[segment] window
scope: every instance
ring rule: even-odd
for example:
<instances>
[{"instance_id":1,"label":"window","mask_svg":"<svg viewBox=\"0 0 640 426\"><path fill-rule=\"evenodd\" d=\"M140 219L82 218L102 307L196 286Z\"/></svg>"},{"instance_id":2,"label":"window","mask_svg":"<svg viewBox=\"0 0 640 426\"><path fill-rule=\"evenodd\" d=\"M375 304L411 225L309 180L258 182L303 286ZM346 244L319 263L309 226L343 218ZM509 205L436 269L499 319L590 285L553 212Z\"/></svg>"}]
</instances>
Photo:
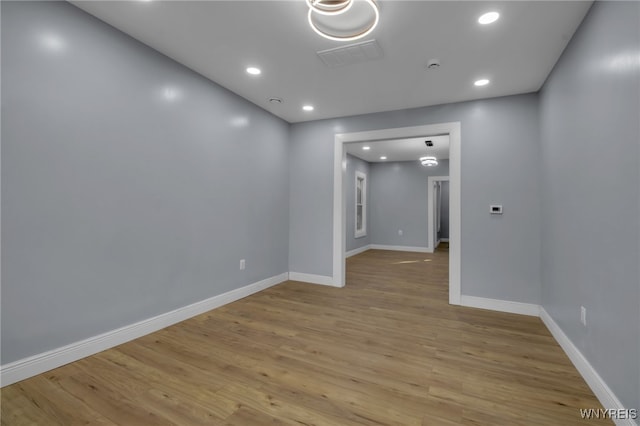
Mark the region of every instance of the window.
<instances>
[{"instance_id":1,"label":"window","mask_svg":"<svg viewBox=\"0 0 640 426\"><path fill-rule=\"evenodd\" d=\"M357 238L366 236L366 186L366 174L359 172L355 172L355 186L356 184L355 193L356 194L355 201L355 238Z\"/></svg>"}]
</instances>

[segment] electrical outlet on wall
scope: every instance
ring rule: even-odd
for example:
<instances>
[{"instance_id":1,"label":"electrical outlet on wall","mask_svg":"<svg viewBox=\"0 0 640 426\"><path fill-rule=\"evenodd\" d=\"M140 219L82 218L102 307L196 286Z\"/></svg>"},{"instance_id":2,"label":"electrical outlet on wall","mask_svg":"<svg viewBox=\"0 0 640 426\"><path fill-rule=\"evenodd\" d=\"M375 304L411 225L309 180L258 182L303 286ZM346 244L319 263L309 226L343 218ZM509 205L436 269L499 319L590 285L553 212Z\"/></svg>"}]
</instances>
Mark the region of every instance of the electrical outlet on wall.
<instances>
[{"instance_id":1,"label":"electrical outlet on wall","mask_svg":"<svg viewBox=\"0 0 640 426\"><path fill-rule=\"evenodd\" d=\"M245 259L241 259L240 262L240 270L245 270L246 262L245 264Z\"/></svg>"},{"instance_id":2,"label":"electrical outlet on wall","mask_svg":"<svg viewBox=\"0 0 640 426\"><path fill-rule=\"evenodd\" d=\"M580 320L582 324L582 325L586 327L587 324L586 313L587 315L586 308L583 306L582 305L580 310L581 316Z\"/></svg>"}]
</instances>

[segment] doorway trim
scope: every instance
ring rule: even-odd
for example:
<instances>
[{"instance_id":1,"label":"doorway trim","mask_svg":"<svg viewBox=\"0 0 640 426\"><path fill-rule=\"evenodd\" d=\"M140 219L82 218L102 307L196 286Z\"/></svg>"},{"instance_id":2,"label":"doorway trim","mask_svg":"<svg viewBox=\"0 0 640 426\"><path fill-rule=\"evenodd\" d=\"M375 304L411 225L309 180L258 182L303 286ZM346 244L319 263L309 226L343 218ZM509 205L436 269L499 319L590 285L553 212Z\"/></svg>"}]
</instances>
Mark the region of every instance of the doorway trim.
<instances>
[{"instance_id":1,"label":"doorway trim","mask_svg":"<svg viewBox=\"0 0 640 426\"><path fill-rule=\"evenodd\" d=\"M345 284L346 213L345 194L343 184L346 174L346 151L343 147L345 143L370 141L429 136L448 134L450 139L449 156L450 202L449 298L449 303L459 305L461 297L461 240L460 236L461 226L460 192L461 182L461 152L461 122L449 122L430 125L384 129L369 131L335 134L334 144L333 243L333 285L342 288Z\"/></svg>"},{"instance_id":2,"label":"doorway trim","mask_svg":"<svg viewBox=\"0 0 640 426\"><path fill-rule=\"evenodd\" d=\"M428 210L427 219L428 223L427 236L428 249L431 253L437 248L436 244L437 237L436 239L435 219L433 214L434 206L434 182L450 181L449 176L428 176L427 182L428 188L428 197L427 206Z\"/></svg>"}]
</instances>

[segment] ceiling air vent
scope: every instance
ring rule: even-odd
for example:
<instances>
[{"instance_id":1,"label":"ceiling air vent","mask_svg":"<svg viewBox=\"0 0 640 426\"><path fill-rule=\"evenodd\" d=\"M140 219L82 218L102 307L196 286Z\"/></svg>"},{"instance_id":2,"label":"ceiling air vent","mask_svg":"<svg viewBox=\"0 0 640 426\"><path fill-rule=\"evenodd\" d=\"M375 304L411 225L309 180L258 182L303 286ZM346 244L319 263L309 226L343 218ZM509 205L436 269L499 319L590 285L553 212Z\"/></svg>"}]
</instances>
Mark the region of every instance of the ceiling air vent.
<instances>
[{"instance_id":1,"label":"ceiling air vent","mask_svg":"<svg viewBox=\"0 0 640 426\"><path fill-rule=\"evenodd\" d=\"M425 143L427 147L433 147L433 142L430 140L426 140Z\"/></svg>"},{"instance_id":2,"label":"ceiling air vent","mask_svg":"<svg viewBox=\"0 0 640 426\"><path fill-rule=\"evenodd\" d=\"M376 60L383 57L383 52L375 39L372 40L356 43L336 48L320 51L317 54L327 67L332 68L340 67L358 63L366 62Z\"/></svg>"}]
</instances>

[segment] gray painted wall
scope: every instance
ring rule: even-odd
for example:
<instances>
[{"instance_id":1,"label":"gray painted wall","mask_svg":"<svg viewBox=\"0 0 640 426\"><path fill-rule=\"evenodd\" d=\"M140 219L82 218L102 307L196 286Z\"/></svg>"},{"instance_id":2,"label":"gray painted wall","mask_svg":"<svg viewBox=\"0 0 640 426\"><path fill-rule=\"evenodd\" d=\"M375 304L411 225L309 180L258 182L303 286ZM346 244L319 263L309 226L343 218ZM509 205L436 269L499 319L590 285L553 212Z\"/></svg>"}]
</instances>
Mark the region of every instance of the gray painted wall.
<instances>
[{"instance_id":1,"label":"gray painted wall","mask_svg":"<svg viewBox=\"0 0 640 426\"><path fill-rule=\"evenodd\" d=\"M449 160L440 160L438 166L426 168L417 161L409 162L371 163L371 220L372 244L417 247L428 247L428 184L427 180L429 176L449 176ZM398 230L402 230L403 235L399 235Z\"/></svg>"},{"instance_id":2,"label":"gray painted wall","mask_svg":"<svg viewBox=\"0 0 640 426\"><path fill-rule=\"evenodd\" d=\"M288 124L282 121L65 2L2 2L2 348L1 359L3 364L105 332L288 271ZM247 270L239 271L239 258L246 258ZM172 102L162 96L176 94Z\"/></svg>"},{"instance_id":3,"label":"gray painted wall","mask_svg":"<svg viewBox=\"0 0 640 426\"><path fill-rule=\"evenodd\" d=\"M539 163L531 160L540 158L538 111L538 98L536 94L507 97L295 124L291 126L290 175L290 271L332 276L332 211L334 134L361 131L459 121L461 125L461 192L461 255L462 259L461 286L463 294L529 303L540 303L540 212ZM504 204L505 214L497 218L488 214L491 203Z\"/></svg>"},{"instance_id":4,"label":"gray painted wall","mask_svg":"<svg viewBox=\"0 0 640 426\"><path fill-rule=\"evenodd\" d=\"M594 367L627 408L640 408L640 232L640 128L640 2L596 2L554 69L541 94L541 120L543 201L542 218L543 245L542 268L542 305ZM587 328L580 323L580 305L587 307Z\"/></svg>"},{"instance_id":5,"label":"gray painted wall","mask_svg":"<svg viewBox=\"0 0 640 426\"><path fill-rule=\"evenodd\" d=\"M324 128L325 122L308 122L304 127L290 126L289 172L290 176L289 223L289 271L294 272L332 276L332 260L333 168L333 143L334 133L340 133L337 130L326 132ZM302 254L297 250L303 250Z\"/></svg>"},{"instance_id":6,"label":"gray painted wall","mask_svg":"<svg viewBox=\"0 0 640 426\"><path fill-rule=\"evenodd\" d=\"M345 186L344 190L346 209L346 251L357 249L369 245L372 232L371 211L371 188L370 165L369 163L356 157L347 154L347 160L346 177L343 183ZM366 177L367 223L367 232L366 236L355 238L355 171L364 173Z\"/></svg>"},{"instance_id":7,"label":"gray painted wall","mask_svg":"<svg viewBox=\"0 0 640 426\"><path fill-rule=\"evenodd\" d=\"M441 181L441 189L440 222L440 231L438 234L439 238L443 239L449 239L449 181Z\"/></svg>"}]
</instances>

